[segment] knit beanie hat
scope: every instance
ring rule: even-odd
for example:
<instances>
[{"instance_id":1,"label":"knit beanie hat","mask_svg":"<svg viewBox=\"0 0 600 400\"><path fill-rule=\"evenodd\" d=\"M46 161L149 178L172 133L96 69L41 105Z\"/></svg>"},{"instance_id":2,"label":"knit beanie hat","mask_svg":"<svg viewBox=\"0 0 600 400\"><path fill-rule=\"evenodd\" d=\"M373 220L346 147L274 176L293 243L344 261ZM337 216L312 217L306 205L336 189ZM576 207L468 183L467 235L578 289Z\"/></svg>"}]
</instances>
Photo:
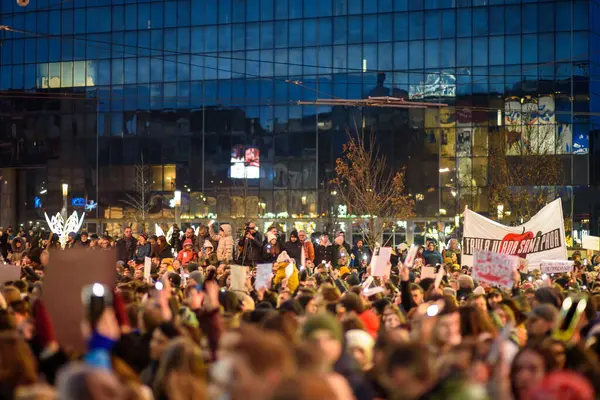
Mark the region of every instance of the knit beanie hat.
<instances>
[{"instance_id":1,"label":"knit beanie hat","mask_svg":"<svg viewBox=\"0 0 600 400\"><path fill-rule=\"evenodd\" d=\"M267 232L267 243L269 243L270 244L272 240L276 240L277 239L276 235L271 232Z\"/></svg>"},{"instance_id":2,"label":"knit beanie hat","mask_svg":"<svg viewBox=\"0 0 600 400\"><path fill-rule=\"evenodd\" d=\"M314 333L320 330L324 330L329 332L333 338L341 342L343 341L343 334L342 327L334 316L327 313L322 313L309 317L305 323L302 328L302 337L306 339L310 338Z\"/></svg>"},{"instance_id":3,"label":"knit beanie hat","mask_svg":"<svg viewBox=\"0 0 600 400\"><path fill-rule=\"evenodd\" d=\"M213 248L214 250L214 247L210 241L209 240L205 240L204 244L204 248Z\"/></svg>"},{"instance_id":4,"label":"knit beanie hat","mask_svg":"<svg viewBox=\"0 0 600 400\"><path fill-rule=\"evenodd\" d=\"M353 329L346 332L345 336L347 348L352 348L357 347L363 350L365 354L368 361L371 362L373 354L373 348L375 341L371 335L365 331L360 329Z\"/></svg>"}]
</instances>

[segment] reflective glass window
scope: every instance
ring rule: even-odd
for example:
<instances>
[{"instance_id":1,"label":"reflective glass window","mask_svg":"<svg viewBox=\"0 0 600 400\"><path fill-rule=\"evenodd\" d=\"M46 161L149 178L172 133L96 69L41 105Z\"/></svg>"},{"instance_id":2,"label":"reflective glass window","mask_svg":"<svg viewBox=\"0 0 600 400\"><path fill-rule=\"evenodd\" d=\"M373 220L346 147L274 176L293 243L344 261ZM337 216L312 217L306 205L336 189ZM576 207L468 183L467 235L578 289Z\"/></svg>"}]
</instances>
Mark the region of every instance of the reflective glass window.
<instances>
[{"instance_id":1,"label":"reflective glass window","mask_svg":"<svg viewBox=\"0 0 600 400\"><path fill-rule=\"evenodd\" d=\"M243 50L245 47L245 24L237 24L233 25L232 32L232 48L235 52L235 50ZM287 35L286 38L287 41ZM193 44L193 39L192 42Z\"/></svg>"},{"instance_id":2,"label":"reflective glass window","mask_svg":"<svg viewBox=\"0 0 600 400\"><path fill-rule=\"evenodd\" d=\"M567 60L571 58L571 37L570 33L556 33L556 46L555 44L556 52L556 60Z\"/></svg>"},{"instance_id":3,"label":"reflective glass window","mask_svg":"<svg viewBox=\"0 0 600 400\"><path fill-rule=\"evenodd\" d=\"M151 3L151 25L152 29L165 27L164 26L163 19L163 4L162 2L160 3Z\"/></svg>"},{"instance_id":4,"label":"reflective glass window","mask_svg":"<svg viewBox=\"0 0 600 400\"><path fill-rule=\"evenodd\" d=\"M585 1L576 1L573 5L573 20L576 22L573 28L577 30L585 30L589 29L589 2ZM593 5L591 6L596 8L600 6L596 1L592 1Z\"/></svg>"},{"instance_id":5,"label":"reflective glass window","mask_svg":"<svg viewBox=\"0 0 600 400\"><path fill-rule=\"evenodd\" d=\"M554 52L555 47L554 44L554 34L541 34L538 41L539 55L539 63L546 63L554 61L555 57Z\"/></svg>"},{"instance_id":6,"label":"reflective glass window","mask_svg":"<svg viewBox=\"0 0 600 400\"><path fill-rule=\"evenodd\" d=\"M440 49L439 44L441 43L437 40L427 40L425 43L425 68L439 68L440 64L440 59L439 61L440 53Z\"/></svg>"},{"instance_id":7,"label":"reflective glass window","mask_svg":"<svg viewBox=\"0 0 600 400\"><path fill-rule=\"evenodd\" d=\"M491 36L490 39L489 45L490 65L504 65L504 36Z\"/></svg>"},{"instance_id":8,"label":"reflective glass window","mask_svg":"<svg viewBox=\"0 0 600 400\"><path fill-rule=\"evenodd\" d=\"M289 43L290 47L302 46L303 32L303 20L293 20L289 22L289 30L290 28L289 37Z\"/></svg>"},{"instance_id":9,"label":"reflective glass window","mask_svg":"<svg viewBox=\"0 0 600 400\"><path fill-rule=\"evenodd\" d=\"M396 13L394 16L394 41L403 40L408 40L409 38L408 32L409 30L408 17L408 13Z\"/></svg>"},{"instance_id":10,"label":"reflective glass window","mask_svg":"<svg viewBox=\"0 0 600 400\"><path fill-rule=\"evenodd\" d=\"M457 66L472 66L471 49L471 39L458 39L457 44Z\"/></svg>"},{"instance_id":11,"label":"reflective glass window","mask_svg":"<svg viewBox=\"0 0 600 400\"><path fill-rule=\"evenodd\" d=\"M364 15L363 18L363 42L377 42L377 34L378 30L377 21L377 15Z\"/></svg>"},{"instance_id":12,"label":"reflective glass window","mask_svg":"<svg viewBox=\"0 0 600 400\"><path fill-rule=\"evenodd\" d=\"M218 20L219 24L228 24L232 22L232 13L231 6L232 8L231 0L219 0L218 3ZM272 10L272 5L271 8Z\"/></svg>"},{"instance_id":13,"label":"reflective glass window","mask_svg":"<svg viewBox=\"0 0 600 400\"><path fill-rule=\"evenodd\" d=\"M437 39L440 35L440 13L437 11L429 11L425 13L425 28L426 26L425 35L425 39Z\"/></svg>"},{"instance_id":14,"label":"reflective glass window","mask_svg":"<svg viewBox=\"0 0 600 400\"><path fill-rule=\"evenodd\" d=\"M456 34L456 30L455 11L453 10L444 10L441 14L441 36L444 38L454 38Z\"/></svg>"},{"instance_id":15,"label":"reflective glass window","mask_svg":"<svg viewBox=\"0 0 600 400\"><path fill-rule=\"evenodd\" d=\"M304 31L304 46L315 46L317 43L317 19L305 19L304 22L303 33Z\"/></svg>"},{"instance_id":16,"label":"reflective glass window","mask_svg":"<svg viewBox=\"0 0 600 400\"><path fill-rule=\"evenodd\" d=\"M348 43L362 43L362 18L359 16L353 16L348 18Z\"/></svg>"},{"instance_id":17,"label":"reflective glass window","mask_svg":"<svg viewBox=\"0 0 600 400\"><path fill-rule=\"evenodd\" d=\"M538 47L537 35L523 35L522 40L522 63L537 63Z\"/></svg>"},{"instance_id":18,"label":"reflective glass window","mask_svg":"<svg viewBox=\"0 0 600 400\"><path fill-rule=\"evenodd\" d=\"M246 20L246 0L233 0L232 5L232 22L236 23L243 22Z\"/></svg>"},{"instance_id":19,"label":"reflective glass window","mask_svg":"<svg viewBox=\"0 0 600 400\"><path fill-rule=\"evenodd\" d=\"M274 47L274 22L262 22L261 25L260 48L265 48L270 48L269 49Z\"/></svg>"},{"instance_id":20,"label":"reflective glass window","mask_svg":"<svg viewBox=\"0 0 600 400\"><path fill-rule=\"evenodd\" d=\"M286 48L288 45L288 30L289 26L287 21L277 21L275 24L275 48Z\"/></svg>"},{"instance_id":21,"label":"reflective glass window","mask_svg":"<svg viewBox=\"0 0 600 400\"><path fill-rule=\"evenodd\" d=\"M289 17L290 19L297 18L302 18L303 14L302 0L289 0Z\"/></svg>"},{"instance_id":22,"label":"reflective glass window","mask_svg":"<svg viewBox=\"0 0 600 400\"><path fill-rule=\"evenodd\" d=\"M521 37L517 35L511 36L505 36L505 64L521 64Z\"/></svg>"},{"instance_id":23,"label":"reflective glass window","mask_svg":"<svg viewBox=\"0 0 600 400\"><path fill-rule=\"evenodd\" d=\"M261 20L264 21L270 21L274 19L274 0L261 0Z\"/></svg>"},{"instance_id":24,"label":"reflective glass window","mask_svg":"<svg viewBox=\"0 0 600 400\"><path fill-rule=\"evenodd\" d=\"M393 6L394 1L392 0L379 0L378 5L378 12L381 13L388 12L392 12L394 8L394 4Z\"/></svg>"},{"instance_id":25,"label":"reflective glass window","mask_svg":"<svg viewBox=\"0 0 600 400\"><path fill-rule=\"evenodd\" d=\"M492 7L489 14L489 30L490 34L495 35L504 34L505 15L503 7Z\"/></svg>"},{"instance_id":26,"label":"reflective glass window","mask_svg":"<svg viewBox=\"0 0 600 400\"><path fill-rule=\"evenodd\" d=\"M319 34L317 39L319 45L332 45L332 18L322 18L318 20L318 30Z\"/></svg>"},{"instance_id":27,"label":"reflective glass window","mask_svg":"<svg viewBox=\"0 0 600 400\"><path fill-rule=\"evenodd\" d=\"M474 8L473 11L473 36L479 36L488 34L488 8Z\"/></svg>"},{"instance_id":28,"label":"reflective glass window","mask_svg":"<svg viewBox=\"0 0 600 400\"><path fill-rule=\"evenodd\" d=\"M553 4L545 4L540 7L538 11L538 28L540 32L547 32L554 31L555 16Z\"/></svg>"},{"instance_id":29,"label":"reflective glass window","mask_svg":"<svg viewBox=\"0 0 600 400\"><path fill-rule=\"evenodd\" d=\"M218 0L205 0L204 3L204 23L208 25L216 24L218 21Z\"/></svg>"},{"instance_id":30,"label":"reflective glass window","mask_svg":"<svg viewBox=\"0 0 600 400\"><path fill-rule=\"evenodd\" d=\"M423 12L415 12L409 14L410 24L410 39L422 39L424 36Z\"/></svg>"},{"instance_id":31,"label":"reflective glass window","mask_svg":"<svg viewBox=\"0 0 600 400\"><path fill-rule=\"evenodd\" d=\"M378 11L378 7L377 1L371 0L363 0L363 13L375 13Z\"/></svg>"},{"instance_id":32,"label":"reflective glass window","mask_svg":"<svg viewBox=\"0 0 600 400\"><path fill-rule=\"evenodd\" d=\"M410 68L414 68L418 69L424 67L423 52L423 41L411 41L409 44L409 64Z\"/></svg>"},{"instance_id":33,"label":"reflective glass window","mask_svg":"<svg viewBox=\"0 0 600 400\"><path fill-rule=\"evenodd\" d=\"M442 68L454 68L456 65L456 48L454 39L445 39L441 41L441 58L440 63Z\"/></svg>"},{"instance_id":34,"label":"reflective glass window","mask_svg":"<svg viewBox=\"0 0 600 400\"><path fill-rule=\"evenodd\" d=\"M408 9L408 1L410 0L394 0L394 11L407 11Z\"/></svg>"},{"instance_id":35,"label":"reflective glass window","mask_svg":"<svg viewBox=\"0 0 600 400\"><path fill-rule=\"evenodd\" d=\"M570 2L566 1L563 1L555 3L555 25L557 31L567 31L571 29L571 6Z\"/></svg>"},{"instance_id":36,"label":"reflective glass window","mask_svg":"<svg viewBox=\"0 0 600 400\"><path fill-rule=\"evenodd\" d=\"M468 37L472 36L472 18L471 9L459 9L457 13L457 37Z\"/></svg>"},{"instance_id":37,"label":"reflective glass window","mask_svg":"<svg viewBox=\"0 0 600 400\"><path fill-rule=\"evenodd\" d=\"M303 17L306 18L313 18L317 16L316 3L318 2L315 0L304 0L303 3L304 10L303 11Z\"/></svg>"},{"instance_id":38,"label":"reflective glass window","mask_svg":"<svg viewBox=\"0 0 600 400\"><path fill-rule=\"evenodd\" d=\"M473 66L484 66L488 65L488 41L487 37L478 37L473 39Z\"/></svg>"},{"instance_id":39,"label":"reflective glass window","mask_svg":"<svg viewBox=\"0 0 600 400\"><path fill-rule=\"evenodd\" d=\"M287 19L288 17L288 0L276 0L275 7L275 18L278 19Z\"/></svg>"},{"instance_id":40,"label":"reflective glass window","mask_svg":"<svg viewBox=\"0 0 600 400\"><path fill-rule=\"evenodd\" d=\"M259 47L260 41L259 24L254 23L246 25L246 49L255 49Z\"/></svg>"},{"instance_id":41,"label":"reflective glass window","mask_svg":"<svg viewBox=\"0 0 600 400\"><path fill-rule=\"evenodd\" d=\"M526 22L522 24L522 33L532 33L537 32L538 12L538 4L524 4L522 11L522 19Z\"/></svg>"},{"instance_id":42,"label":"reflective glass window","mask_svg":"<svg viewBox=\"0 0 600 400\"><path fill-rule=\"evenodd\" d=\"M362 12L362 1L364 0L348 0L348 13L351 14L361 14Z\"/></svg>"},{"instance_id":43,"label":"reflective glass window","mask_svg":"<svg viewBox=\"0 0 600 400\"><path fill-rule=\"evenodd\" d=\"M505 9L505 30L506 34L517 34L521 32L521 6L507 6Z\"/></svg>"}]
</instances>

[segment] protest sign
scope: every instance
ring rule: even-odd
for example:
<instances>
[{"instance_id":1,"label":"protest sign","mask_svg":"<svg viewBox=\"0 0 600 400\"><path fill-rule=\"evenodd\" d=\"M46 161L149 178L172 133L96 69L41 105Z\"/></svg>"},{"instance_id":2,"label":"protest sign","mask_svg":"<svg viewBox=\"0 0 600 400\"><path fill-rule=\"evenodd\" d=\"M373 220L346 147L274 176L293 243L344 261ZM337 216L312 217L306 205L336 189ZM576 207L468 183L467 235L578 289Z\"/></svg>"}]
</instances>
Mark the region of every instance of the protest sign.
<instances>
[{"instance_id":1,"label":"protest sign","mask_svg":"<svg viewBox=\"0 0 600 400\"><path fill-rule=\"evenodd\" d=\"M371 271L371 275L376 277L389 276L391 268L390 260L392 249L391 247L381 247L376 249L376 252L373 257L373 260L376 260L375 264L372 263Z\"/></svg>"},{"instance_id":2,"label":"protest sign","mask_svg":"<svg viewBox=\"0 0 600 400\"><path fill-rule=\"evenodd\" d=\"M382 287L378 286L374 280L373 276L369 276L362 285L363 289L362 295L368 298L369 297L374 295L380 293L384 292L384 289Z\"/></svg>"},{"instance_id":3,"label":"protest sign","mask_svg":"<svg viewBox=\"0 0 600 400\"><path fill-rule=\"evenodd\" d=\"M567 260L543 260L541 263L541 269L542 273L548 274L559 273L571 272L573 270L573 266L574 262Z\"/></svg>"},{"instance_id":4,"label":"protest sign","mask_svg":"<svg viewBox=\"0 0 600 400\"><path fill-rule=\"evenodd\" d=\"M434 286L437 290L439 288L445 272L443 267L441 267L436 275L434 285Z\"/></svg>"},{"instance_id":5,"label":"protest sign","mask_svg":"<svg viewBox=\"0 0 600 400\"><path fill-rule=\"evenodd\" d=\"M513 227L500 224L467 209L464 214L464 232L462 250L462 265L475 266L474 254L477 249L496 253L516 256L527 259L530 268L539 268L540 262L547 259L567 259L567 254L562 207L560 197L546 206L527 222L519 226Z\"/></svg>"},{"instance_id":6,"label":"protest sign","mask_svg":"<svg viewBox=\"0 0 600 400\"><path fill-rule=\"evenodd\" d=\"M272 264L268 263L264 264L258 264L256 268L255 287L256 290L263 289L269 289L271 285L272 275Z\"/></svg>"},{"instance_id":7,"label":"protest sign","mask_svg":"<svg viewBox=\"0 0 600 400\"><path fill-rule=\"evenodd\" d=\"M291 260L285 268L285 277L288 278L293 274L294 268L294 264Z\"/></svg>"},{"instance_id":8,"label":"protest sign","mask_svg":"<svg viewBox=\"0 0 600 400\"><path fill-rule=\"evenodd\" d=\"M247 267L243 266L235 265L231 265L231 273L230 278L231 276L230 290L235 291L245 291L246 289Z\"/></svg>"},{"instance_id":9,"label":"protest sign","mask_svg":"<svg viewBox=\"0 0 600 400\"><path fill-rule=\"evenodd\" d=\"M150 257L145 257L144 264L144 281L148 282L150 278L151 274L151 270L152 262Z\"/></svg>"},{"instance_id":10,"label":"protest sign","mask_svg":"<svg viewBox=\"0 0 600 400\"><path fill-rule=\"evenodd\" d=\"M426 278L435 278L435 267L428 267L426 266L421 268L421 277L420 275L421 280L425 279Z\"/></svg>"},{"instance_id":11,"label":"protest sign","mask_svg":"<svg viewBox=\"0 0 600 400\"><path fill-rule=\"evenodd\" d=\"M508 288L512 288L513 284L513 273L518 267L518 257L504 254L500 254L482 250L476 250L474 256L473 275L473 279L482 282L490 283L490 285Z\"/></svg>"},{"instance_id":12,"label":"protest sign","mask_svg":"<svg viewBox=\"0 0 600 400\"><path fill-rule=\"evenodd\" d=\"M85 341L81 332L81 322L86 319L86 311L82 301L82 289L87 285L95 283L103 284L112 289L115 285L116 277L116 253L112 251L98 251L91 257L89 251L82 249L71 249L67 251L55 251L50 258L50 264L45 271L44 284L42 299L45 304L55 331L56 338L61 347L69 351L84 352L86 348Z\"/></svg>"},{"instance_id":13,"label":"protest sign","mask_svg":"<svg viewBox=\"0 0 600 400\"><path fill-rule=\"evenodd\" d=\"M582 239L582 247L589 250L600 251L600 237L596 236L583 236Z\"/></svg>"},{"instance_id":14,"label":"protest sign","mask_svg":"<svg viewBox=\"0 0 600 400\"><path fill-rule=\"evenodd\" d=\"M5 282L19 280L21 275L21 268L18 266L6 264L0 264L0 284L3 284Z\"/></svg>"},{"instance_id":15,"label":"protest sign","mask_svg":"<svg viewBox=\"0 0 600 400\"><path fill-rule=\"evenodd\" d=\"M518 268L519 272L526 273L527 273L529 268L529 264L528 260L524 258L518 257Z\"/></svg>"},{"instance_id":16,"label":"protest sign","mask_svg":"<svg viewBox=\"0 0 600 400\"><path fill-rule=\"evenodd\" d=\"M414 264L415 260L419 247L419 246L412 244L407 254L407 256L404 263L408 268L412 268Z\"/></svg>"}]
</instances>

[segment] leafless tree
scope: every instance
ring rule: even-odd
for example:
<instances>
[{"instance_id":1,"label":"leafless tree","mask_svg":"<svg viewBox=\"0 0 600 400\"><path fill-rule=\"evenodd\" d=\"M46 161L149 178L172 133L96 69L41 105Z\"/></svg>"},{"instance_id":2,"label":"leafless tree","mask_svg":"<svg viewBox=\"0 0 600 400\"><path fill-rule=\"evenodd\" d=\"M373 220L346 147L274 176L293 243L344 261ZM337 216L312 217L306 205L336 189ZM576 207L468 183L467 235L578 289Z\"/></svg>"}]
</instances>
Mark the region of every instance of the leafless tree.
<instances>
[{"instance_id":1,"label":"leafless tree","mask_svg":"<svg viewBox=\"0 0 600 400\"><path fill-rule=\"evenodd\" d=\"M385 155L380 152L373 133L367 139L364 130L355 129L358 133L354 137L348 130L348 142L342 146L342 156L337 159L335 169L336 176L332 181L341 199L348 207L348 213L356 216L355 220L361 225L363 238L368 245L373 248L381 240L383 232L398 220L404 220L414 215L414 202L411 196L406 193L405 182L405 170L395 171L391 170Z\"/></svg>"},{"instance_id":2,"label":"leafless tree","mask_svg":"<svg viewBox=\"0 0 600 400\"><path fill-rule=\"evenodd\" d=\"M151 174L149 165L145 164L144 159L142 154L139 161L134 167L135 175L133 185L133 194L126 193L125 195L126 199L122 200L123 203L133 209L133 218L135 222L141 225L143 232L146 232L147 224L146 220L147 220L151 206L152 195L151 194L152 185L151 178Z\"/></svg>"}]
</instances>

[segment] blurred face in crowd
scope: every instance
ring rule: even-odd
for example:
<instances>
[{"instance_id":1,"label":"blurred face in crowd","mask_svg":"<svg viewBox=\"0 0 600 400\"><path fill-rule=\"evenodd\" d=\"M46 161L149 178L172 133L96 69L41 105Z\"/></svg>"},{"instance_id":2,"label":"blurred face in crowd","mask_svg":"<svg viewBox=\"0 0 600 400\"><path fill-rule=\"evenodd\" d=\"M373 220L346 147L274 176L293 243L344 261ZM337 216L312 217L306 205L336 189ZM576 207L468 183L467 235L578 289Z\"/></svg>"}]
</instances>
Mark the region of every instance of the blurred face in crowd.
<instances>
[{"instance_id":1,"label":"blurred face in crowd","mask_svg":"<svg viewBox=\"0 0 600 400\"><path fill-rule=\"evenodd\" d=\"M453 250L457 249L457 241L456 239L452 239L451 241L450 239L449 245L449 249Z\"/></svg>"},{"instance_id":2,"label":"blurred face in crowd","mask_svg":"<svg viewBox=\"0 0 600 400\"><path fill-rule=\"evenodd\" d=\"M328 365L332 365L338 360L341 355L342 351L342 343L334 338L331 333L327 330L320 329L322 330L316 330L309 339L313 344L317 346L319 351L323 354L324 358Z\"/></svg>"},{"instance_id":3,"label":"blurred face in crowd","mask_svg":"<svg viewBox=\"0 0 600 400\"><path fill-rule=\"evenodd\" d=\"M383 320L384 326L386 330L391 330L396 328L400 326L402 322L399 317L394 311L394 310L387 306L383 313Z\"/></svg>"},{"instance_id":4,"label":"blurred face in crowd","mask_svg":"<svg viewBox=\"0 0 600 400\"><path fill-rule=\"evenodd\" d=\"M124 235L126 238L130 238L132 236L132 232L131 228L126 228L124 231Z\"/></svg>"},{"instance_id":5,"label":"blurred face in crowd","mask_svg":"<svg viewBox=\"0 0 600 400\"><path fill-rule=\"evenodd\" d=\"M194 233L192 229L191 228L187 228L185 232L185 237L188 238L192 238L194 235Z\"/></svg>"},{"instance_id":6,"label":"blurred face in crowd","mask_svg":"<svg viewBox=\"0 0 600 400\"><path fill-rule=\"evenodd\" d=\"M299 240L303 242L306 240L306 233L303 231L299 231L298 234Z\"/></svg>"},{"instance_id":7,"label":"blurred face in crowd","mask_svg":"<svg viewBox=\"0 0 600 400\"><path fill-rule=\"evenodd\" d=\"M168 265L170 264L165 263L161 263L159 269L159 273L162 274L166 273L168 269Z\"/></svg>"},{"instance_id":8,"label":"blurred face in crowd","mask_svg":"<svg viewBox=\"0 0 600 400\"><path fill-rule=\"evenodd\" d=\"M460 315L457 311L453 313L447 314L440 316L439 320L435 327L434 334L437 340L437 341L451 345L459 345L462 339L460 328Z\"/></svg>"},{"instance_id":9,"label":"blurred face in crowd","mask_svg":"<svg viewBox=\"0 0 600 400\"><path fill-rule=\"evenodd\" d=\"M473 299L472 299L470 303L474 306L481 310L483 313L487 313L487 308L486 299L482 296L478 296Z\"/></svg>"},{"instance_id":10,"label":"blurred face in crowd","mask_svg":"<svg viewBox=\"0 0 600 400\"><path fill-rule=\"evenodd\" d=\"M144 245L146 243L146 239L145 237L140 235L138 239L138 243L141 245Z\"/></svg>"},{"instance_id":11,"label":"blurred face in crowd","mask_svg":"<svg viewBox=\"0 0 600 400\"><path fill-rule=\"evenodd\" d=\"M532 314L526 321L526 327L528 335L533 337L537 337L544 336L548 331L552 329L554 325L554 321L547 321Z\"/></svg>"},{"instance_id":12,"label":"blurred face in crowd","mask_svg":"<svg viewBox=\"0 0 600 400\"><path fill-rule=\"evenodd\" d=\"M163 353L167 347L169 341L168 337L164 335L160 329L154 329L152 337L150 343L150 356L152 360L159 360Z\"/></svg>"},{"instance_id":13,"label":"blurred face in crowd","mask_svg":"<svg viewBox=\"0 0 600 400\"><path fill-rule=\"evenodd\" d=\"M323 235L320 240L320 244L325 245L327 245L329 243L329 239L327 235Z\"/></svg>"},{"instance_id":14,"label":"blurred face in crowd","mask_svg":"<svg viewBox=\"0 0 600 400\"><path fill-rule=\"evenodd\" d=\"M363 247L363 242L364 241L360 240L356 243L357 248L359 248L359 249Z\"/></svg>"},{"instance_id":15,"label":"blurred face in crowd","mask_svg":"<svg viewBox=\"0 0 600 400\"><path fill-rule=\"evenodd\" d=\"M499 304L502 300L502 296L501 295L496 293L488 297L488 304L491 310L497 310Z\"/></svg>"},{"instance_id":16,"label":"blurred face in crowd","mask_svg":"<svg viewBox=\"0 0 600 400\"><path fill-rule=\"evenodd\" d=\"M419 305L423 303L424 299L424 294L421 289L417 289L415 290L411 290L411 294L414 302L415 302L416 305Z\"/></svg>"},{"instance_id":17,"label":"blurred face in crowd","mask_svg":"<svg viewBox=\"0 0 600 400\"><path fill-rule=\"evenodd\" d=\"M429 242L427 246L428 251L432 252L433 251L435 250L435 246L433 242Z\"/></svg>"},{"instance_id":18,"label":"blurred face in crowd","mask_svg":"<svg viewBox=\"0 0 600 400\"><path fill-rule=\"evenodd\" d=\"M134 279L142 279L143 277L143 269L139 268L140 269L136 269L134 273Z\"/></svg>"},{"instance_id":19,"label":"blurred face in crowd","mask_svg":"<svg viewBox=\"0 0 600 400\"><path fill-rule=\"evenodd\" d=\"M180 261L178 259L174 259L172 264L175 271L179 271L182 265Z\"/></svg>"},{"instance_id":20,"label":"blurred face in crowd","mask_svg":"<svg viewBox=\"0 0 600 400\"><path fill-rule=\"evenodd\" d=\"M546 372L544 361L541 355L534 351L530 350L524 350L513 362L513 385L522 399L529 389L535 386L543 379Z\"/></svg>"}]
</instances>

